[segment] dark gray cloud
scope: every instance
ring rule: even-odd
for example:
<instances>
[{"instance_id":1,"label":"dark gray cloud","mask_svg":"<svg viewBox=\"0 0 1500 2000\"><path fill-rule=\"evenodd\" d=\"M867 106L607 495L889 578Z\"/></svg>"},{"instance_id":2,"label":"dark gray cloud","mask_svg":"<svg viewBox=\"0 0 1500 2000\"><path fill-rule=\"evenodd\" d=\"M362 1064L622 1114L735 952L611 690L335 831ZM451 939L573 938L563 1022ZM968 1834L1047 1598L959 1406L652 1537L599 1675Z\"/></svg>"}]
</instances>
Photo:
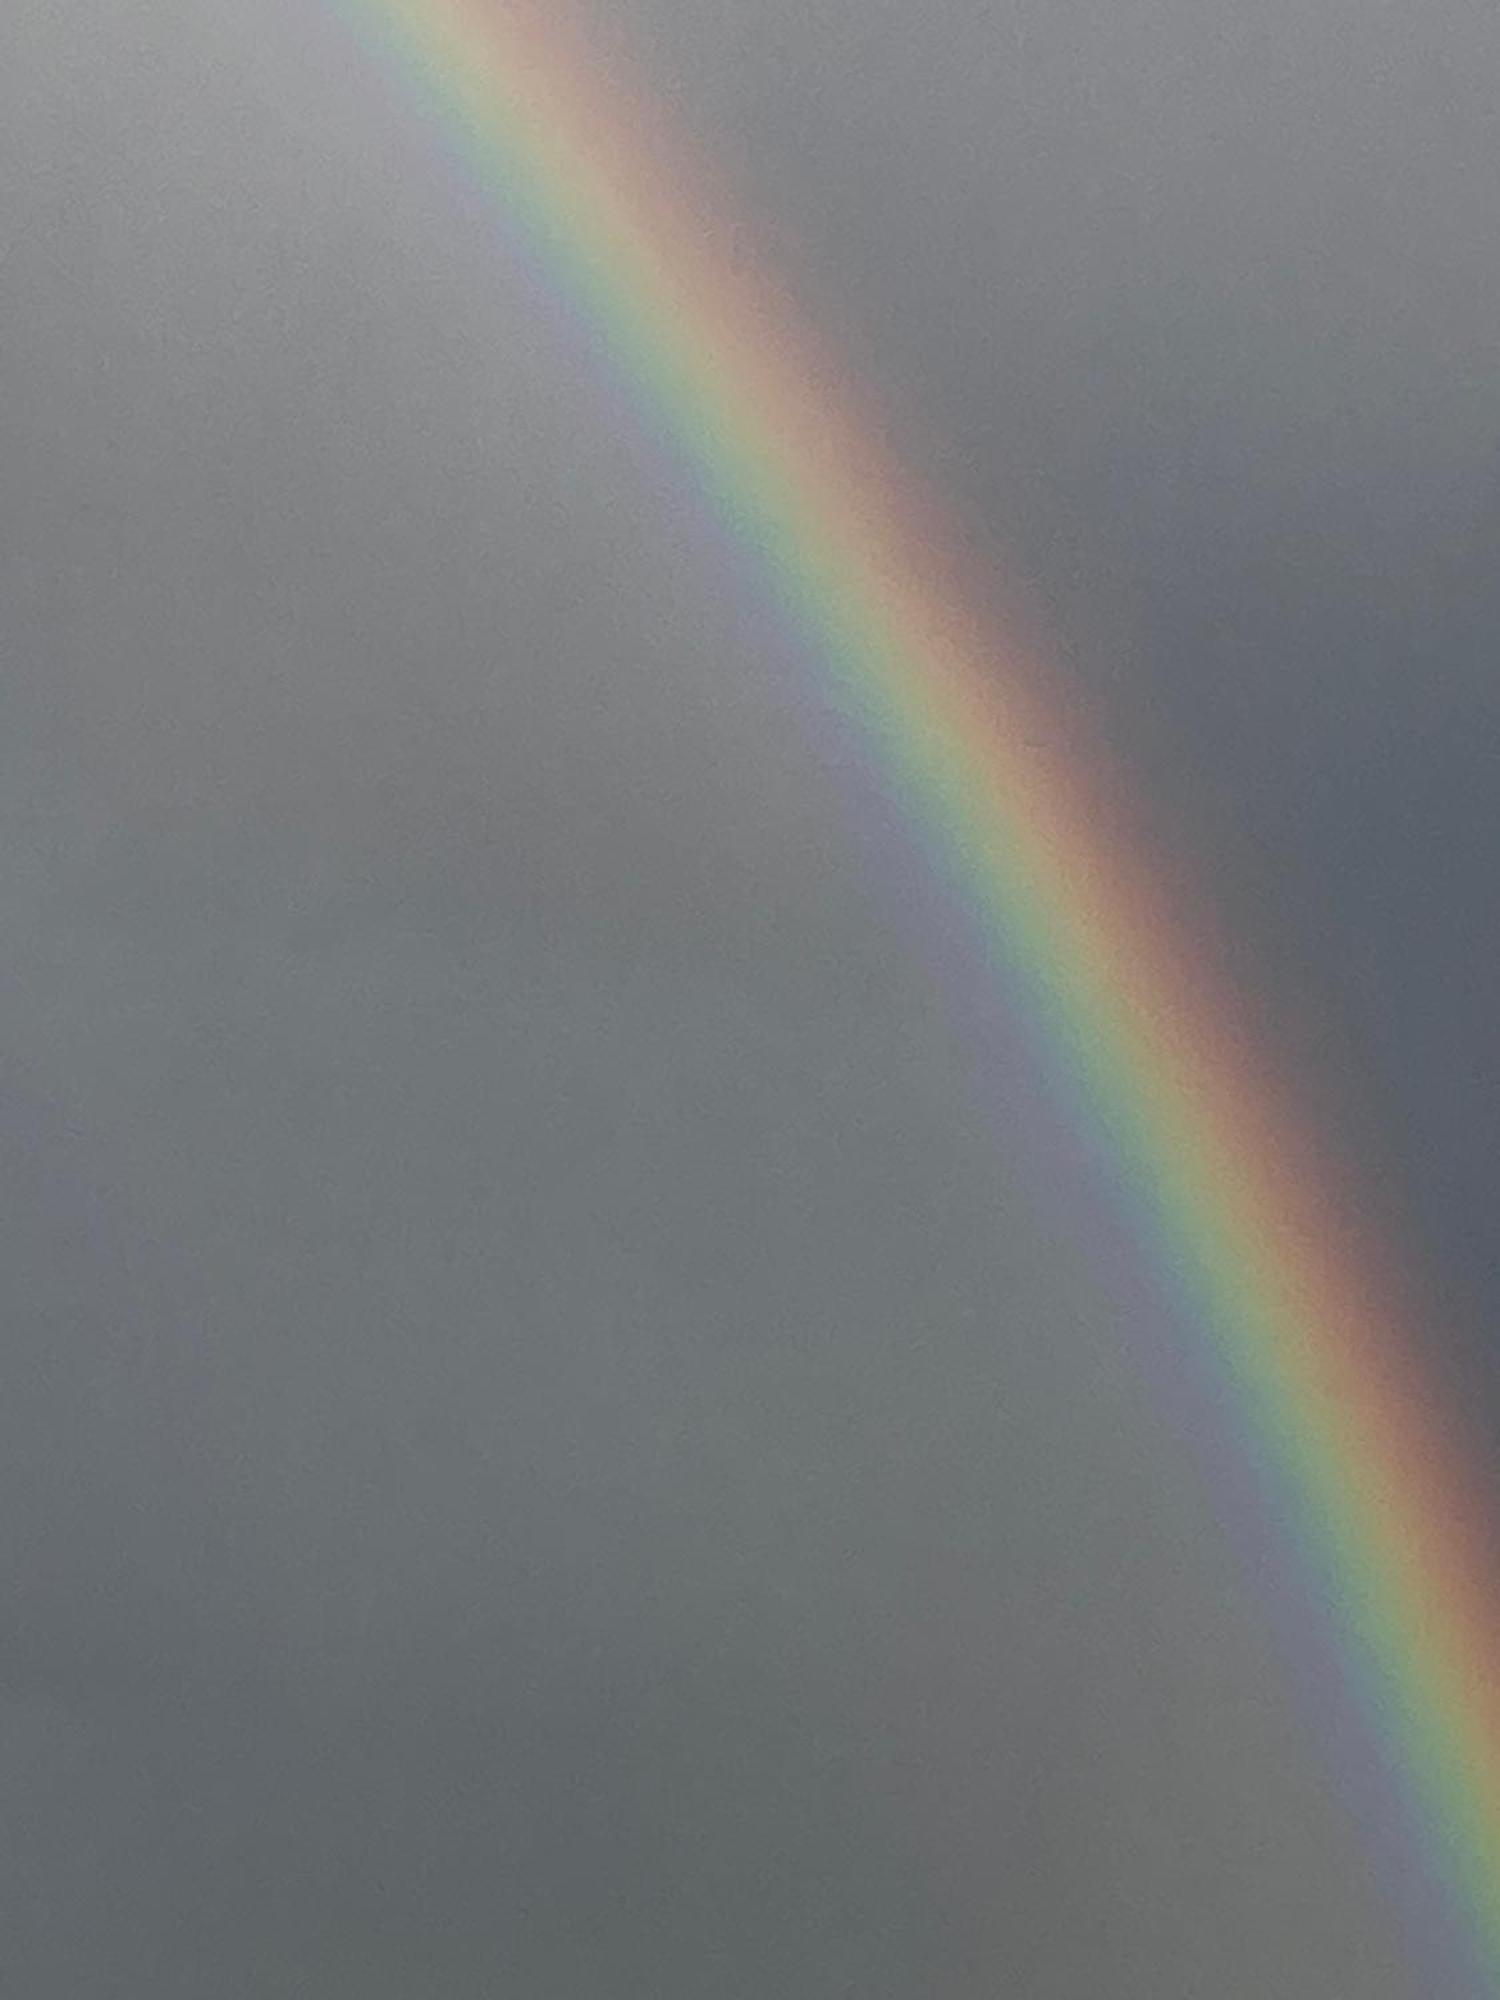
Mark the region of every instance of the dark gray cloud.
<instances>
[{"instance_id":1,"label":"dark gray cloud","mask_svg":"<svg viewBox=\"0 0 1500 2000\"><path fill-rule=\"evenodd\" d=\"M768 219L768 232L897 414L908 453L963 503L974 536L1042 598L1064 659L1160 804L1162 846L1197 853L1248 983L1263 988L1307 1091L1370 1165L1371 1195L1426 1269L1471 1391L1493 1401L1494 1241L1489 1167L1500 1139L1500 1089L1489 1047L1500 987L1492 914L1500 721L1494 660L1500 545L1500 409L1493 360L1500 268L1487 239L1500 188L1494 105L1500 24L1478 0L1408 10L1282 1L1246 9L1152 0L944 7L938 32L901 7L771 5L734 18L637 0L636 58L677 80L679 102Z\"/></svg>"},{"instance_id":2,"label":"dark gray cloud","mask_svg":"<svg viewBox=\"0 0 1500 2000\"><path fill-rule=\"evenodd\" d=\"M1152 1373L1162 1309L1096 1211L1010 1021L972 1027L961 956L913 858L891 879L878 808L845 780L789 645L727 573L699 516L581 362L472 191L322 15L264 6L16 8L0 33L6 291L0 1196L5 1394L0 1401L0 1966L26 1995L994 1993L1435 1993L1447 1975L1399 1930L1343 1783L1368 1752L1297 1678L1175 1403ZM1488 29L1435 58L1392 21L1348 42L1331 7L1250 27L1128 8L1010 12L766 6L742 16L664 5L615 10L606 27L721 160L938 477L1039 584L1078 670L1212 864L1274 992L1308 990L1347 1031L1331 1093L1378 1131L1408 1213L1446 1179L1478 1204L1468 895L1480 895L1485 530L1483 160L1459 160ZM1380 89L1389 196L1353 164ZM1435 1227L1427 1248L1462 1293L1472 1268Z\"/></svg>"}]
</instances>

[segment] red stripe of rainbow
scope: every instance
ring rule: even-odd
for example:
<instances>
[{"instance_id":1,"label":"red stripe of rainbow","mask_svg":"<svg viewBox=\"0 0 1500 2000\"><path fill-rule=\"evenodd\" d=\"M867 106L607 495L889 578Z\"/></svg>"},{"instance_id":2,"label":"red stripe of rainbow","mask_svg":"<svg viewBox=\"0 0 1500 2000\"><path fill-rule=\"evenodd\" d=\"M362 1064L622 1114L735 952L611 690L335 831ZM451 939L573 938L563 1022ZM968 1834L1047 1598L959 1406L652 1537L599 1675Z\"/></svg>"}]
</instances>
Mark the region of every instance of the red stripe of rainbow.
<instances>
[{"instance_id":1,"label":"red stripe of rainbow","mask_svg":"<svg viewBox=\"0 0 1500 2000\"><path fill-rule=\"evenodd\" d=\"M335 0L356 28L374 33L436 112L741 541L757 550L774 593L818 647L835 704L865 730L889 784L961 882L994 951L1028 983L1042 1026L1151 1226L1159 1259L1188 1295L1238 1398L1252 1448L1277 1471L1283 1507L1328 1592L1347 1640L1351 1677L1377 1714L1500 1991L1500 1613L1487 1499L1454 1413L1441 1409L1398 1305L1399 1290L1243 1032L1238 1007L1168 901L1104 774L1074 740L1029 651L970 612L956 578L958 544L879 444L879 430L762 271L746 269L723 208L704 199L702 169L668 159L648 116L601 80L563 24L505 0Z\"/></svg>"}]
</instances>

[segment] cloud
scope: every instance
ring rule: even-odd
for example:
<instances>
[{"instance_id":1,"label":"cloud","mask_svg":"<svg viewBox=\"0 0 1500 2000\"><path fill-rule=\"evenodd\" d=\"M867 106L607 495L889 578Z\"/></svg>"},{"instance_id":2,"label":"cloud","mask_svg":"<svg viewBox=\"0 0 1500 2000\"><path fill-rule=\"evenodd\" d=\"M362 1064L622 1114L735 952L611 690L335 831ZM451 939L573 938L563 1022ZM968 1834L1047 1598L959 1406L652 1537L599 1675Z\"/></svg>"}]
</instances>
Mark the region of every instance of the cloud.
<instances>
[{"instance_id":1,"label":"cloud","mask_svg":"<svg viewBox=\"0 0 1500 2000\"><path fill-rule=\"evenodd\" d=\"M1410 1991L1404 1961L1255 1594L1141 1359L1160 1348L1160 1306L1121 1247L1008 1019L971 1029L963 946L806 691L802 665L649 441L635 435L433 141L319 17L266 8L18 9L6 29L25 84L4 138L17 314L8 345L5 801L0 1401L0 1740L11 1984L28 1993L721 1993ZM1385 347L1365 332L1344 464L1392 470L1419 431L1464 513L1473 385L1428 366L1470 355L1472 271L1420 225L1457 166L1414 167L1392 211L1351 178L1350 120L1390 65L1441 108L1463 84L1371 33L1348 80L1331 13L1288 55L1234 21L1122 10L980 14L766 6L753 16L642 6L611 21L764 212L941 477L1087 633L1145 565L1121 711L1189 700L1193 661L1153 640L1179 585L1184 626L1212 601L1192 576L1213 529L1256 524L1252 571L1328 469L1303 428L1334 396L1319 222L1275 312L1256 275L1293 215L1348 203L1342 285L1391 286L1380 230L1425 241ZM1238 718L1246 697L1218 653L1200 713ZM1254 112L1274 101L1306 143L1289 151ZM1359 508L1329 502L1328 540L1361 533ZM1370 544L1420 512L1403 487Z\"/></svg>"}]
</instances>

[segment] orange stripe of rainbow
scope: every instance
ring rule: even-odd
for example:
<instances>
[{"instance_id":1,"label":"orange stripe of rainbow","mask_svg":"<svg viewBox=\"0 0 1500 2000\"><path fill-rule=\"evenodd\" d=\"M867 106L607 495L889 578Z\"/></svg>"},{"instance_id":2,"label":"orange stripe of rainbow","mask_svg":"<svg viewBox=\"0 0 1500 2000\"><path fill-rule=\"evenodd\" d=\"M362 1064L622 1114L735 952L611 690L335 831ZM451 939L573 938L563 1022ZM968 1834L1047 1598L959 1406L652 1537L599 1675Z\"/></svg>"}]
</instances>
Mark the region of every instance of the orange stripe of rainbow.
<instances>
[{"instance_id":1,"label":"orange stripe of rainbow","mask_svg":"<svg viewBox=\"0 0 1500 2000\"><path fill-rule=\"evenodd\" d=\"M1252 1448L1278 1472L1279 1500L1339 1614L1353 1679L1397 1753L1430 1836L1500 1989L1500 1623L1488 1498L1455 1413L1440 1408L1386 1268L1250 1040L1206 944L1167 898L1111 782L1045 686L1033 649L985 626L960 583L959 540L881 447L879 427L761 269L746 265L725 207L707 198L702 168L671 159L650 117L594 76L584 47L558 19L500 0L336 0L355 27L374 31L445 123L741 540L757 549L776 595L818 647L834 702L868 734L886 778L962 884L994 954L1024 978L1067 1080L1105 1131L1120 1173L1236 1390Z\"/></svg>"}]
</instances>

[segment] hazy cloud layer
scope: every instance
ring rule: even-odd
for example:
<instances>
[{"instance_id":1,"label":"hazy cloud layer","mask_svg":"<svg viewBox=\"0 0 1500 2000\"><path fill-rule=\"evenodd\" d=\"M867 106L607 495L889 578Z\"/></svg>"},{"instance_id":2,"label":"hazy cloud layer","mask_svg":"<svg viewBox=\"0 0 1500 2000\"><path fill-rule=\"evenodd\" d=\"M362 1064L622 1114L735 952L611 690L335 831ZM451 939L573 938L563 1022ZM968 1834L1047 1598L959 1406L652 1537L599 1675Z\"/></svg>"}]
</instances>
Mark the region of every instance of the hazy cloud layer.
<instances>
[{"instance_id":1,"label":"hazy cloud layer","mask_svg":"<svg viewBox=\"0 0 1500 2000\"><path fill-rule=\"evenodd\" d=\"M26 1996L523 1995L1433 1995L1450 1973L1401 1927L1344 1785L1364 1748L1290 1669L1270 1611L1159 1378L1163 1308L1086 1195L1088 1170L1048 1112L1014 1022L981 1023L950 922L805 692L804 667L509 254L492 213L322 14L288 5L27 5L0 29L5 294L0 1095L0 1973ZM1492 481L1490 15L1172 9L864 7L696 9L617 7L602 32L709 146L935 475L1053 609L1063 651L1208 869L1296 1053L1357 1131L1462 1314L1482 1304L1490 1003Z\"/></svg>"}]
</instances>

